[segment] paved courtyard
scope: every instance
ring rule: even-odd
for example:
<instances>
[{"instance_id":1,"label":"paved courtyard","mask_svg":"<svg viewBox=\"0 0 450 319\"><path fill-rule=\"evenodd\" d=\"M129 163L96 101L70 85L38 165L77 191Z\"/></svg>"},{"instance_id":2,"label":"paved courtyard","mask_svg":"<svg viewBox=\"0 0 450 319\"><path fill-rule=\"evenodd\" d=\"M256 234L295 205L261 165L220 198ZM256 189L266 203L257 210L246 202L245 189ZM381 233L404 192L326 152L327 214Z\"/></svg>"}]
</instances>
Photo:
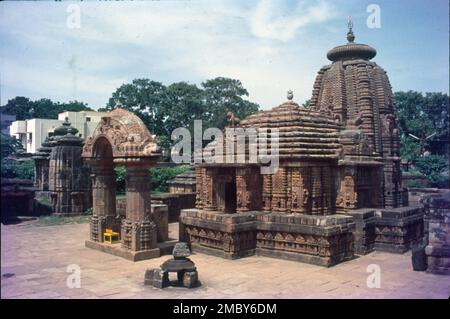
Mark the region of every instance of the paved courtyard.
<instances>
[{"instance_id":1,"label":"paved courtyard","mask_svg":"<svg viewBox=\"0 0 450 319\"><path fill-rule=\"evenodd\" d=\"M13 225L1 225L1 298L212 298L448 298L450 291L450 277L412 271L410 253L399 255L376 252L330 268L326 268L295 262L255 256L232 261L201 254L192 255L191 258L197 266L202 286L198 288L189 290L183 288L171 287L161 290L143 285L144 269L157 267L170 256L165 256L155 259L133 263L124 259L86 248L84 242L89 233L89 224L78 224L47 226L37 226L32 222ZM81 288L68 288L66 283L68 275L67 267L72 264L78 264L81 270ZM381 288L368 288L366 282L369 275L366 268L372 264L380 265L381 274ZM172 238L177 235L177 224L170 224Z\"/></svg>"}]
</instances>

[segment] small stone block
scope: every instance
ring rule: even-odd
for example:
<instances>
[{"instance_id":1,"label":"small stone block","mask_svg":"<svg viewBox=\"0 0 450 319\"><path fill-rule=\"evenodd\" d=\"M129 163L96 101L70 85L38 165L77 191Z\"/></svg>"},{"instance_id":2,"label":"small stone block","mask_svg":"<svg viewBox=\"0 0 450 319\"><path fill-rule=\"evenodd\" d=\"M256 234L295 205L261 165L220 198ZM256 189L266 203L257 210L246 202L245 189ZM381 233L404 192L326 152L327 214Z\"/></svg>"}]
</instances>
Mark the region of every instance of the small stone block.
<instances>
[{"instance_id":1,"label":"small stone block","mask_svg":"<svg viewBox=\"0 0 450 319\"><path fill-rule=\"evenodd\" d=\"M154 269L147 269L145 273L144 281L144 285L150 285L157 288L161 289L166 287L169 285L169 281L168 272L162 270L158 268Z\"/></svg>"},{"instance_id":2,"label":"small stone block","mask_svg":"<svg viewBox=\"0 0 450 319\"><path fill-rule=\"evenodd\" d=\"M195 287L198 283L198 272L196 271L192 272L185 272L183 276L183 286L187 288L191 288Z\"/></svg>"}]
</instances>

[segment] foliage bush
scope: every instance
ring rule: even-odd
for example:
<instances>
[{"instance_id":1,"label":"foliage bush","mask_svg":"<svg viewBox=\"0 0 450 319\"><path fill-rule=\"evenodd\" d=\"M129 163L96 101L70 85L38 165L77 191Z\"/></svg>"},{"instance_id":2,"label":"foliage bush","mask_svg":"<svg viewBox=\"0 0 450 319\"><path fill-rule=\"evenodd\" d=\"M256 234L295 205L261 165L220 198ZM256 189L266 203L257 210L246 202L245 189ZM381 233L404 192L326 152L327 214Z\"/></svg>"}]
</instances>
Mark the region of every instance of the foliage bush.
<instances>
[{"instance_id":1,"label":"foliage bush","mask_svg":"<svg viewBox=\"0 0 450 319\"><path fill-rule=\"evenodd\" d=\"M14 178L27 179L34 180L34 160L20 161L9 160L3 159L1 162L1 178Z\"/></svg>"},{"instance_id":2,"label":"foliage bush","mask_svg":"<svg viewBox=\"0 0 450 319\"><path fill-rule=\"evenodd\" d=\"M183 165L181 166L170 167L162 168L151 168L150 171L152 179L152 192L168 192L169 186L167 182L174 178L177 175L185 172L189 170L189 165Z\"/></svg>"},{"instance_id":3,"label":"foliage bush","mask_svg":"<svg viewBox=\"0 0 450 319\"><path fill-rule=\"evenodd\" d=\"M152 192L156 193L161 192L167 192L169 187L167 182L172 179L177 175L189 170L189 165L181 165L183 166L166 167L160 168L162 167L151 168L150 171L152 183ZM115 169L116 173L117 191L120 192L125 192L125 180L126 170L125 166L117 166Z\"/></svg>"},{"instance_id":4,"label":"foliage bush","mask_svg":"<svg viewBox=\"0 0 450 319\"><path fill-rule=\"evenodd\" d=\"M448 158L443 155L431 155L427 156L424 156L416 159L415 164L414 164L418 171L427 177L431 187L449 188L449 165Z\"/></svg>"}]
</instances>

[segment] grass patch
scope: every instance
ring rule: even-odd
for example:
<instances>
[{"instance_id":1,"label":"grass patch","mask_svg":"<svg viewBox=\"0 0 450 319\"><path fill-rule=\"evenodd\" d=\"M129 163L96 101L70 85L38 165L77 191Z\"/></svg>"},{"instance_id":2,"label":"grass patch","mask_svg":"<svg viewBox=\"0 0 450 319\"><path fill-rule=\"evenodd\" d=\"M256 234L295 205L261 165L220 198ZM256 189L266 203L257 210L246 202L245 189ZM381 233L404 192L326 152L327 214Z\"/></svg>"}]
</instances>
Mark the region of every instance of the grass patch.
<instances>
[{"instance_id":1,"label":"grass patch","mask_svg":"<svg viewBox=\"0 0 450 319\"><path fill-rule=\"evenodd\" d=\"M87 215L82 215L80 216L73 216L69 217L63 216L41 216L35 224L37 226L51 226L55 225L76 224L81 224L88 223L90 219L91 216Z\"/></svg>"}]
</instances>

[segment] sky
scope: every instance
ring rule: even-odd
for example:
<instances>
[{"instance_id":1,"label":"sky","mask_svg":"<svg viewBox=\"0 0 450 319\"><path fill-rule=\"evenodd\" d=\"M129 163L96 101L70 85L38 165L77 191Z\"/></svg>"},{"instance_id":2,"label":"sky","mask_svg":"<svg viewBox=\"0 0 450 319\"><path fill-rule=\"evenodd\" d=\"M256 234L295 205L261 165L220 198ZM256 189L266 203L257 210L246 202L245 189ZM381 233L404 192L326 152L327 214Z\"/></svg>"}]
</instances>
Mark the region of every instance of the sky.
<instances>
[{"instance_id":1,"label":"sky","mask_svg":"<svg viewBox=\"0 0 450 319\"><path fill-rule=\"evenodd\" d=\"M179 1L127 1L109 2L100 1L66 2L0 2L0 105L17 96L25 96L32 99L47 98L61 102L82 101L95 109L105 106L112 94L119 86L136 78L149 78L167 85L181 81L199 85L205 80L220 76L239 79L249 92L249 100L260 104L264 110L285 102L287 90L293 90L295 102L302 103L311 96L312 88L318 69L331 62L326 59L327 50L346 43L348 15L352 16L355 42L367 44L377 49L377 55L373 60L387 71L394 91L413 90L424 92L449 92L449 5L447 0L371 0L330 0L268 1L264 0L204 1ZM367 23L374 15L367 7L374 3L380 10L379 28ZM79 8L79 21L76 13Z\"/></svg>"}]
</instances>

